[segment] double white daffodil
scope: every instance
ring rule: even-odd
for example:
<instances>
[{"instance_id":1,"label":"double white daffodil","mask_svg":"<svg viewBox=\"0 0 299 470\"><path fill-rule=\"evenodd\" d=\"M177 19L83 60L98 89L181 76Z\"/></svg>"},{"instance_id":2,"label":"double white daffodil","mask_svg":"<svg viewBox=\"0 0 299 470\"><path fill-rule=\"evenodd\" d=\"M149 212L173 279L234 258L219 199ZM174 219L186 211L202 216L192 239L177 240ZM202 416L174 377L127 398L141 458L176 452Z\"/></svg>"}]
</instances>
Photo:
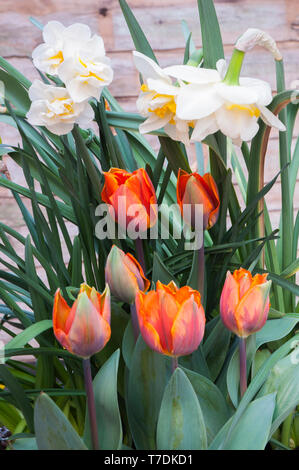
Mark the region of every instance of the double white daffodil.
<instances>
[{"instance_id":1,"label":"double white daffodil","mask_svg":"<svg viewBox=\"0 0 299 470\"><path fill-rule=\"evenodd\" d=\"M73 101L65 87L57 87L45 84L39 80L35 80L29 90L29 97L31 100L31 106L26 116L30 124L40 126L44 126L50 131L55 134L60 135L66 134L72 130L75 123L79 124L81 127L86 128L90 126L94 116L93 110L87 101L78 103Z\"/></svg>"},{"instance_id":2,"label":"double white daffodil","mask_svg":"<svg viewBox=\"0 0 299 470\"><path fill-rule=\"evenodd\" d=\"M103 87L110 84L113 78L113 71L110 65L110 59L106 57L104 45L102 38L97 35L91 36L90 28L86 25L77 23L65 28L61 23L54 21L50 21L44 28L43 33L44 43L40 45L34 50L32 55L34 64L38 69L49 74L58 76L64 83L72 99L77 102L81 102L91 97L99 98Z\"/></svg>"},{"instance_id":3,"label":"double white daffodil","mask_svg":"<svg viewBox=\"0 0 299 470\"><path fill-rule=\"evenodd\" d=\"M224 60L219 60L217 64L217 70L207 69L181 65L168 67L163 72L181 81L181 85L176 101L176 112L179 119L191 121L196 121L191 138L192 141L200 141L219 130L236 144L241 145L242 141L250 141L258 131L259 127L257 121L259 117L269 126L275 127L281 131L285 130L285 126L266 106L272 102L272 95L270 85L266 82L258 79L248 78L239 78L239 85L232 85L224 81L226 65Z\"/></svg>"},{"instance_id":4,"label":"double white daffodil","mask_svg":"<svg viewBox=\"0 0 299 470\"><path fill-rule=\"evenodd\" d=\"M181 87L173 85L172 80L157 64L156 62L141 53L134 51L133 56L134 62L136 67L141 74L144 82L141 87L141 91L137 101L137 108L140 114L147 118L139 127L140 133L145 134L163 128L168 135L174 140L182 141L186 144L189 143L189 128L193 123L188 120L182 119L178 117L176 112L177 102L177 98Z\"/></svg>"}]
</instances>

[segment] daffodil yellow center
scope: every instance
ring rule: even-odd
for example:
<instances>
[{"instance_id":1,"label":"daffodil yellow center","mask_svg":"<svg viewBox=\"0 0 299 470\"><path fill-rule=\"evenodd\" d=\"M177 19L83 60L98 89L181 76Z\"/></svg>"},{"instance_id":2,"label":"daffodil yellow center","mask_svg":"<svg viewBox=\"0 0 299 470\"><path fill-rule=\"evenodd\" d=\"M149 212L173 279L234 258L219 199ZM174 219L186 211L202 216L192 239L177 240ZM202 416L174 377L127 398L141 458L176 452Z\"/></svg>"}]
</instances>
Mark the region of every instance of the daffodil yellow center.
<instances>
[{"instance_id":1,"label":"daffodil yellow center","mask_svg":"<svg viewBox=\"0 0 299 470\"><path fill-rule=\"evenodd\" d=\"M260 115L260 111L256 106L252 105L245 105L231 104L227 104L226 107L228 110L232 110L236 109L239 110L244 111L250 114L251 118L252 117L254 116L258 118Z\"/></svg>"},{"instance_id":2,"label":"daffodil yellow center","mask_svg":"<svg viewBox=\"0 0 299 470\"><path fill-rule=\"evenodd\" d=\"M57 116L64 117L62 116L67 116L74 113L73 104L73 103L66 102L64 103L63 104L63 108L60 113L57 109L57 112L53 111L53 109L48 109L49 114L50 113L54 113ZM56 101L69 101L69 98L65 97L60 97L62 98L56 98L50 102L52 103L50 104L53 104L53 106Z\"/></svg>"},{"instance_id":3,"label":"daffodil yellow center","mask_svg":"<svg viewBox=\"0 0 299 470\"><path fill-rule=\"evenodd\" d=\"M88 71L88 74L81 74L80 77L87 78L93 77L100 81L104 81L104 79L103 79L99 76L93 72L92 71ZM85 64L79 57L79 61L81 65L85 68L87 68L87 64ZM90 64L94 65L93 63Z\"/></svg>"},{"instance_id":4,"label":"daffodil yellow center","mask_svg":"<svg viewBox=\"0 0 299 470\"><path fill-rule=\"evenodd\" d=\"M62 51L60 51L55 55L54 55L48 59L51 60L57 60L60 62L57 65L57 66L61 64L64 60L63 54Z\"/></svg>"},{"instance_id":5,"label":"daffodil yellow center","mask_svg":"<svg viewBox=\"0 0 299 470\"><path fill-rule=\"evenodd\" d=\"M157 93L153 90L150 90L146 84L141 85L141 90L144 92L150 92L155 93L152 99L153 100L160 98L165 98L169 100L162 106L155 108L156 109L148 108L148 112L155 113L159 118L164 118L167 113L170 113L175 114L176 112L176 104L174 98L174 96L165 94L161 94ZM170 123L175 125L175 120L171 119Z\"/></svg>"}]
</instances>

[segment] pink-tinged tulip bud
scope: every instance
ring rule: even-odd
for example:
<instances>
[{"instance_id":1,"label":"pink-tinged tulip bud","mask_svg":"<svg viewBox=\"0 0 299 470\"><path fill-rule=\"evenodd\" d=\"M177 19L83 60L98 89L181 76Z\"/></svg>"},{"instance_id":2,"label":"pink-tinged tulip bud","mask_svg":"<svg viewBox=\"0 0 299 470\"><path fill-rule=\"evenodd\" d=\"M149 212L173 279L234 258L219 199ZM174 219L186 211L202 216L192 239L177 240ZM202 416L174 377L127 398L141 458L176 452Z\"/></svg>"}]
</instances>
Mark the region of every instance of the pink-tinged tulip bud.
<instances>
[{"instance_id":1,"label":"pink-tinged tulip bud","mask_svg":"<svg viewBox=\"0 0 299 470\"><path fill-rule=\"evenodd\" d=\"M110 338L111 334L110 321L110 293L108 285L102 294L98 293L95 289L90 287L86 284L82 284L77 298L72 307L69 307L58 289L55 295L53 311L53 322L54 334L63 347L73 354L85 358L87 358L102 350Z\"/></svg>"},{"instance_id":2,"label":"pink-tinged tulip bud","mask_svg":"<svg viewBox=\"0 0 299 470\"><path fill-rule=\"evenodd\" d=\"M197 349L204 335L205 323L205 316L201 301L200 293L186 286L179 289L174 282L164 286L159 280L156 285L156 291L151 291L147 294L139 291L136 296L136 309L141 335L150 348L160 353L171 356L176 357L190 354Z\"/></svg>"},{"instance_id":3,"label":"pink-tinged tulip bud","mask_svg":"<svg viewBox=\"0 0 299 470\"><path fill-rule=\"evenodd\" d=\"M191 225L193 228L197 226L195 218L202 214L199 211L199 206L202 206L203 224L203 229L209 229L216 223L218 216L220 204L218 189L216 184L211 174L207 173L201 177L198 173L193 173L189 174L180 168L178 175L177 184L177 200L183 217L187 224ZM190 210L188 212L188 205Z\"/></svg>"},{"instance_id":4,"label":"pink-tinged tulip bud","mask_svg":"<svg viewBox=\"0 0 299 470\"><path fill-rule=\"evenodd\" d=\"M136 294L139 290L146 292L150 285L150 281L146 278L140 265L136 259L129 253L126 254L120 249L117 246L113 245L107 259L105 270L105 274L106 282L109 286L112 294L120 300L132 304L135 300Z\"/></svg>"},{"instance_id":5,"label":"pink-tinged tulip bud","mask_svg":"<svg viewBox=\"0 0 299 470\"><path fill-rule=\"evenodd\" d=\"M256 274L253 278L249 271L242 268L233 273L227 272L227 275L222 292L220 302L220 312L223 323L226 327L240 337L244 338L260 330L264 325L267 319L270 305L269 300L269 293L271 285L271 281L267 281L267 274Z\"/></svg>"}]
</instances>

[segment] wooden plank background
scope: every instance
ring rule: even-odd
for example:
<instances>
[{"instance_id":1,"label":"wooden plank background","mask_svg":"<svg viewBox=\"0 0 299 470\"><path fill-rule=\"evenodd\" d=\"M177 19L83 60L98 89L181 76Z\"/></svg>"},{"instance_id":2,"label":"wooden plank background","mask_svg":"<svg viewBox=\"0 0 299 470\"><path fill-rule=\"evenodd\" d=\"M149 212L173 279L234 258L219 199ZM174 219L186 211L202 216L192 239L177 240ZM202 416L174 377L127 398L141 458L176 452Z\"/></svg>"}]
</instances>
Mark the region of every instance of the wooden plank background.
<instances>
[{"instance_id":1,"label":"wooden plank background","mask_svg":"<svg viewBox=\"0 0 299 470\"><path fill-rule=\"evenodd\" d=\"M28 21L31 15L44 24L51 20L58 20L67 25L77 22L87 23L94 33L100 33L104 38L107 54L112 60L115 76L109 89L127 111L136 111L135 103L139 88L138 74L133 65L131 52L134 47L117 0L8 0L0 2L0 54L31 79L39 77L31 62L31 51L42 42L41 32ZM265 30L275 38L284 57L287 87L291 87L299 78L298 68L299 58L299 0L216 0L215 4L219 19L225 47L225 55L229 58L236 40L248 27L257 27ZM181 63L184 51L184 40L180 24L181 19L186 20L193 33L193 38L197 46L201 46L201 39L196 0L129 0L129 3L152 45L162 66ZM275 66L271 56L262 49L258 48L246 56L242 74L268 80L275 92ZM0 187L0 219L24 232L19 212L8 191ZM279 170L278 141L278 133L272 130L266 161L266 181L270 180ZM267 200L273 225L278 226L281 208L279 184L275 184ZM13 128L0 123L0 134L3 142L16 144L18 137ZM23 183L22 171L6 156L5 163L13 180ZM299 179L297 181L294 209L299 210ZM299 123L296 122L295 134L299 135ZM156 138L150 138L151 143L156 147ZM190 156L192 160L193 151L191 146Z\"/></svg>"}]
</instances>

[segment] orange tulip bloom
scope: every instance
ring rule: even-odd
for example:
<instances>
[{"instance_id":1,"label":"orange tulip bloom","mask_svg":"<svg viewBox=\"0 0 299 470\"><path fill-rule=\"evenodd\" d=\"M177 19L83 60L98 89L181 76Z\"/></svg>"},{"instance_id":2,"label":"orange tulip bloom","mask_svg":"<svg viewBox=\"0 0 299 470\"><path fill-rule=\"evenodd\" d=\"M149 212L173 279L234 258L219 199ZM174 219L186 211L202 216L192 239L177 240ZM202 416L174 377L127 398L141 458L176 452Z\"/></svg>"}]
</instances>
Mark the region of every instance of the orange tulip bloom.
<instances>
[{"instance_id":1,"label":"orange tulip bloom","mask_svg":"<svg viewBox=\"0 0 299 470\"><path fill-rule=\"evenodd\" d=\"M245 338L251 334L260 330L264 325L267 319L270 305L269 300L269 293L271 285L271 281L267 281L267 274L256 274L253 278L249 271L242 268L232 274L228 272L221 296L220 303L220 312L222 320L225 326L240 337Z\"/></svg>"},{"instance_id":2,"label":"orange tulip bloom","mask_svg":"<svg viewBox=\"0 0 299 470\"><path fill-rule=\"evenodd\" d=\"M195 227L196 213L196 205L202 205L203 215L203 229L209 229L216 223L218 216L220 204L218 189L214 180L210 173L201 176L197 173L192 173L190 174L179 168L177 183L177 199L183 218L191 227ZM184 210L184 205L191 205L191 211Z\"/></svg>"},{"instance_id":3,"label":"orange tulip bloom","mask_svg":"<svg viewBox=\"0 0 299 470\"><path fill-rule=\"evenodd\" d=\"M105 182L101 195L103 201L111 206L110 213L113 219L117 221L123 228L127 228L128 224L136 217L136 213L138 210L138 218L140 221L140 230L144 231L155 225L157 218L157 201L155 191L152 183L146 171L142 168L130 173L125 170L115 168L111 168L108 172L104 172Z\"/></svg>"},{"instance_id":4,"label":"orange tulip bloom","mask_svg":"<svg viewBox=\"0 0 299 470\"><path fill-rule=\"evenodd\" d=\"M111 334L110 321L110 293L108 285L102 295L86 284L82 284L77 298L72 307L69 307L58 289L55 295L53 311L53 322L54 334L63 347L73 354L85 358L87 358L103 349L110 338Z\"/></svg>"},{"instance_id":5,"label":"orange tulip bloom","mask_svg":"<svg viewBox=\"0 0 299 470\"><path fill-rule=\"evenodd\" d=\"M145 292L149 289L150 281L145 276L142 268L137 260L129 253L126 254L120 249L117 246L113 245L107 259L105 270L105 275L106 281L110 288L112 294L122 301L130 304L134 302L136 294L139 290Z\"/></svg>"},{"instance_id":6,"label":"orange tulip bloom","mask_svg":"<svg viewBox=\"0 0 299 470\"><path fill-rule=\"evenodd\" d=\"M174 282L164 286L159 280L156 285L156 290L146 294L140 291L136 294L136 309L141 335L150 348L160 353L175 357L190 354L197 349L204 335L205 323L205 316L201 301L200 293L186 286L179 289Z\"/></svg>"}]
</instances>

